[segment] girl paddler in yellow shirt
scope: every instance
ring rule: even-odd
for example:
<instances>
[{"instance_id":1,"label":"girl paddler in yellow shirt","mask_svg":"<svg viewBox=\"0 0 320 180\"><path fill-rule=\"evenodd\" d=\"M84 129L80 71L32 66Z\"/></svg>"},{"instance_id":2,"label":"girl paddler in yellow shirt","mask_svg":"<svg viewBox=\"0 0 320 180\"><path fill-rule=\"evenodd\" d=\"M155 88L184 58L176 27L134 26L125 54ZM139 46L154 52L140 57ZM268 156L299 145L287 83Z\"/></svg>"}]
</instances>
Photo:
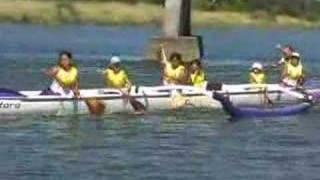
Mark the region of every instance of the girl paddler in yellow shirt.
<instances>
[{"instance_id":1,"label":"girl paddler in yellow shirt","mask_svg":"<svg viewBox=\"0 0 320 180\"><path fill-rule=\"evenodd\" d=\"M103 70L103 74L106 86L109 88L119 89L123 94L124 99L128 101L131 105L135 112L134 113L138 115L144 114L146 109L146 108L141 102L137 101L134 97L130 96L130 95L129 91L132 85L132 84L129 79L127 72L121 67L121 61L119 57L115 56L111 58L108 68L104 71Z\"/></svg>"},{"instance_id":2,"label":"girl paddler in yellow shirt","mask_svg":"<svg viewBox=\"0 0 320 180\"><path fill-rule=\"evenodd\" d=\"M175 52L171 54L169 59L168 59L164 49L163 45L160 45L161 57L161 62L163 66L162 75L163 84L166 85L177 85L186 84L187 82L188 77L187 76L186 69L182 60L182 55L176 52Z\"/></svg>"},{"instance_id":3,"label":"girl paddler in yellow shirt","mask_svg":"<svg viewBox=\"0 0 320 180\"><path fill-rule=\"evenodd\" d=\"M54 80L51 86L50 85L50 90L54 93L66 96L71 96L79 97L79 81L78 72L77 68L73 65L72 60L72 55L69 51L64 51L59 54L59 56L58 65L46 71L46 74L50 76Z\"/></svg>"},{"instance_id":4,"label":"girl paddler in yellow shirt","mask_svg":"<svg viewBox=\"0 0 320 180\"><path fill-rule=\"evenodd\" d=\"M119 57L115 56L113 56L110 61L109 65L107 69L103 71L103 75L105 83L105 84L108 88L123 89L129 89L131 86L132 85L128 77L127 73L121 66L121 61Z\"/></svg>"},{"instance_id":5,"label":"girl paddler in yellow shirt","mask_svg":"<svg viewBox=\"0 0 320 180\"><path fill-rule=\"evenodd\" d=\"M195 59L190 63L189 72L188 71L189 77L189 84L190 84L195 87L211 91L214 90L221 90L223 85L221 82L207 81L206 73L205 72L199 59Z\"/></svg>"},{"instance_id":6,"label":"girl paddler in yellow shirt","mask_svg":"<svg viewBox=\"0 0 320 180\"><path fill-rule=\"evenodd\" d=\"M193 60L190 65L190 77L189 79L191 83L194 87L203 88L207 85L206 76L201 64L200 60Z\"/></svg>"},{"instance_id":7,"label":"girl paddler in yellow shirt","mask_svg":"<svg viewBox=\"0 0 320 180\"><path fill-rule=\"evenodd\" d=\"M260 63L256 62L252 64L251 71L249 75L249 80L252 85L262 85L266 84L266 77L263 67L264 66Z\"/></svg>"},{"instance_id":8,"label":"girl paddler in yellow shirt","mask_svg":"<svg viewBox=\"0 0 320 180\"><path fill-rule=\"evenodd\" d=\"M287 65L284 70L281 77L282 81L283 84L287 86L296 87L303 86L305 79L305 75L303 66L301 62L301 58L299 53L295 52L293 54L292 52L292 57Z\"/></svg>"},{"instance_id":9,"label":"girl paddler in yellow shirt","mask_svg":"<svg viewBox=\"0 0 320 180\"><path fill-rule=\"evenodd\" d=\"M267 83L266 76L263 65L261 63L257 62L256 62L252 64L251 70L249 76L250 85L251 83L252 87L249 89L255 89L260 90L262 94L261 99L262 104L266 105L272 105L274 104L272 100L270 99L268 95L268 91L266 83Z\"/></svg>"}]
</instances>

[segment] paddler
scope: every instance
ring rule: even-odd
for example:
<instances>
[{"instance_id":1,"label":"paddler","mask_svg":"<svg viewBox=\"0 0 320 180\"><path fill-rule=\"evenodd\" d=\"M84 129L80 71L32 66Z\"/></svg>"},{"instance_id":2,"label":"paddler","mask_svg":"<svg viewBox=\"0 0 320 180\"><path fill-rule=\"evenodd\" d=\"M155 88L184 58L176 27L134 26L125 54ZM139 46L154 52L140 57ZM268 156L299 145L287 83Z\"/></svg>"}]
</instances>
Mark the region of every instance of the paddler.
<instances>
[{"instance_id":1,"label":"paddler","mask_svg":"<svg viewBox=\"0 0 320 180\"><path fill-rule=\"evenodd\" d=\"M256 62L252 64L249 76L250 85L251 83L252 87L249 89L257 89L262 92L261 100L262 102L265 106L274 104L273 103L272 100L269 98L268 93L266 82L266 76L263 65L261 63L257 62Z\"/></svg>"},{"instance_id":2,"label":"paddler","mask_svg":"<svg viewBox=\"0 0 320 180\"><path fill-rule=\"evenodd\" d=\"M177 85L186 84L188 79L185 66L183 62L182 57L180 53L175 52L171 54L169 59L168 59L163 45L160 45L161 57L161 62L163 66L162 74L163 84L166 85Z\"/></svg>"},{"instance_id":3,"label":"paddler","mask_svg":"<svg viewBox=\"0 0 320 180\"><path fill-rule=\"evenodd\" d=\"M266 84L266 77L263 66L261 63L257 62L256 62L252 64L251 70L249 76L249 80L251 84L255 85L259 85Z\"/></svg>"},{"instance_id":4,"label":"paddler","mask_svg":"<svg viewBox=\"0 0 320 180\"><path fill-rule=\"evenodd\" d=\"M305 78L305 75L302 63L301 62L301 58L299 53L295 52L293 53L292 53L290 61L286 66L282 74L281 79L283 84L287 86L296 87L298 87L303 86Z\"/></svg>"},{"instance_id":5,"label":"paddler","mask_svg":"<svg viewBox=\"0 0 320 180\"><path fill-rule=\"evenodd\" d=\"M132 84L130 80L129 79L127 72L122 68L121 63L121 59L117 56L113 56L110 60L110 61L109 65L106 70L103 71L103 74L106 86L109 88L112 88L117 89L121 91L124 99L127 102L129 102L133 109L135 114L140 115L145 113L146 107L132 96L131 96L129 92L131 88Z\"/></svg>"},{"instance_id":6,"label":"paddler","mask_svg":"<svg viewBox=\"0 0 320 180\"><path fill-rule=\"evenodd\" d=\"M190 82L194 87L203 88L204 88L207 83L206 78L206 76L201 64L200 60L196 59L197 60L193 60L190 65Z\"/></svg>"},{"instance_id":7,"label":"paddler","mask_svg":"<svg viewBox=\"0 0 320 180\"><path fill-rule=\"evenodd\" d=\"M103 71L103 74L106 86L109 88L122 89L128 89L130 88L132 84L129 79L128 76L127 72L122 68L121 63L121 59L117 56L113 56L110 60L109 66L108 66L106 70Z\"/></svg>"},{"instance_id":8,"label":"paddler","mask_svg":"<svg viewBox=\"0 0 320 180\"><path fill-rule=\"evenodd\" d=\"M291 58L293 53L296 52L294 48L290 45L285 45L287 46L281 47L280 44L278 48L281 50L282 56L282 58L278 61L278 65L282 65L282 66L287 64L287 62L288 64Z\"/></svg>"},{"instance_id":9,"label":"paddler","mask_svg":"<svg viewBox=\"0 0 320 180\"><path fill-rule=\"evenodd\" d=\"M70 52L66 51L62 51L59 55L58 65L46 71L46 74L54 80L52 84L49 89L49 90L55 94L59 94L60 95L74 97L72 96L79 97L80 93L79 92L79 80L78 71L77 67L73 64L72 59L72 55Z\"/></svg>"},{"instance_id":10,"label":"paddler","mask_svg":"<svg viewBox=\"0 0 320 180\"><path fill-rule=\"evenodd\" d=\"M221 90L223 85L222 83L218 82L211 82L207 80L206 74L202 66L202 64L200 60L199 59L195 59L190 63L189 72L189 84L195 87L200 88L207 90Z\"/></svg>"}]
</instances>

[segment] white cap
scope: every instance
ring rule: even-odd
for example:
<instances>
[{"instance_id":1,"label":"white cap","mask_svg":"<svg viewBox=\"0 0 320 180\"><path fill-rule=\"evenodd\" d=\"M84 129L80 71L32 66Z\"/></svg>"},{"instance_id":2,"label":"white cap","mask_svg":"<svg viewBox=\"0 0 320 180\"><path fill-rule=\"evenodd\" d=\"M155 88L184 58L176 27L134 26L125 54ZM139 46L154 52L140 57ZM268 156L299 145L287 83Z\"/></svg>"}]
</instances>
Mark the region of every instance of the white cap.
<instances>
[{"instance_id":1,"label":"white cap","mask_svg":"<svg viewBox=\"0 0 320 180\"><path fill-rule=\"evenodd\" d=\"M300 58L300 54L298 52L294 52L290 55L293 57Z\"/></svg>"},{"instance_id":2,"label":"white cap","mask_svg":"<svg viewBox=\"0 0 320 180\"><path fill-rule=\"evenodd\" d=\"M121 59L117 56L113 56L110 60L109 66L110 65L116 64L121 62Z\"/></svg>"},{"instance_id":3,"label":"white cap","mask_svg":"<svg viewBox=\"0 0 320 180\"><path fill-rule=\"evenodd\" d=\"M257 62L256 62L254 63L253 63L251 68L254 69L264 70L263 69L263 65L261 63Z\"/></svg>"}]
</instances>

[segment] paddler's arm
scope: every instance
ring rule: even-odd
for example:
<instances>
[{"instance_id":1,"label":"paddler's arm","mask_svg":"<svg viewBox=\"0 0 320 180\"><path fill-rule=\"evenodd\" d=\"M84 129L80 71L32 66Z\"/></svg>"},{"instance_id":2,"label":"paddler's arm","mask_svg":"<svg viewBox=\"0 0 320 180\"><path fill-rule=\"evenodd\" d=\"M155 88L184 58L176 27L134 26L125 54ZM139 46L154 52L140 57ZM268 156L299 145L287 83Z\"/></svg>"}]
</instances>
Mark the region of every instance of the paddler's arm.
<instances>
[{"instance_id":1,"label":"paddler's arm","mask_svg":"<svg viewBox=\"0 0 320 180\"><path fill-rule=\"evenodd\" d=\"M162 44L160 44L160 51L161 61L164 65L165 64L168 62L167 54L166 56L164 45Z\"/></svg>"},{"instance_id":2,"label":"paddler's arm","mask_svg":"<svg viewBox=\"0 0 320 180\"><path fill-rule=\"evenodd\" d=\"M78 77L72 89L73 92L76 98L79 98L80 96L79 85L80 87L79 82L80 82L79 79Z\"/></svg>"},{"instance_id":3,"label":"paddler's arm","mask_svg":"<svg viewBox=\"0 0 320 180\"><path fill-rule=\"evenodd\" d=\"M45 71L45 74L49 76L51 78L57 81L60 85L63 84L59 78L57 78L57 74L59 70L59 68L55 66L56 67L53 67Z\"/></svg>"},{"instance_id":4,"label":"paddler's arm","mask_svg":"<svg viewBox=\"0 0 320 180\"><path fill-rule=\"evenodd\" d=\"M45 73L45 74L51 78L55 78L59 70L58 67L53 67L51 68L46 70Z\"/></svg>"},{"instance_id":5,"label":"paddler's arm","mask_svg":"<svg viewBox=\"0 0 320 180\"><path fill-rule=\"evenodd\" d=\"M251 73L250 72L249 79L250 84L256 84L257 82L255 78L253 77Z\"/></svg>"},{"instance_id":6,"label":"paddler's arm","mask_svg":"<svg viewBox=\"0 0 320 180\"><path fill-rule=\"evenodd\" d=\"M107 81L108 76L107 69L106 69L101 73L103 81L103 83L106 85L104 86L108 86Z\"/></svg>"},{"instance_id":7,"label":"paddler's arm","mask_svg":"<svg viewBox=\"0 0 320 180\"><path fill-rule=\"evenodd\" d=\"M130 89L132 85L132 83L129 79L128 73L126 71L124 72L125 74L126 80L125 78L126 84L126 88Z\"/></svg>"},{"instance_id":8,"label":"paddler's arm","mask_svg":"<svg viewBox=\"0 0 320 180\"><path fill-rule=\"evenodd\" d=\"M192 85L190 75L190 68L186 66L185 65L184 72L183 70L181 77L182 75L182 80L183 80L182 84L188 85Z\"/></svg>"},{"instance_id":9,"label":"paddler's arm","mask_svg":"<svg viewBox=\"0 0 320 180\"><path fill-rule=\"evenodd\" d=\"M281 81L284 79L288 76L287 71L287 66L284 66L281 73Z\"/></svg>"},{"instance_id":10,"label":"paddler's arm","mask_svg":"<svg viewBox=\"0 0 320 180\"><path fill-rule=\"evenodd\" d=\"M304 82L305 84L306 78L306 73L304 69L301 71L303 71L302 74L303 75L299 78L298 83L300 86L303 86Z\"/></svg>"}]
</instances>

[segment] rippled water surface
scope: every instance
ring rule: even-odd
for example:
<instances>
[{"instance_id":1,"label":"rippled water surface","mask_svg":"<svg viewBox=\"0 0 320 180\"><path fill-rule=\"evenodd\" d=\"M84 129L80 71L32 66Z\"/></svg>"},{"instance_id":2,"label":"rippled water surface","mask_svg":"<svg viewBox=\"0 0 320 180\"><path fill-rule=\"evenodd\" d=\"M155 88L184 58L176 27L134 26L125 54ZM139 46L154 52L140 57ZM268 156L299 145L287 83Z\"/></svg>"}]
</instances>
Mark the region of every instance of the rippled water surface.
<instances>
[{"instance_id":1,"label":"rippled water surface","mask_svg":"<svg viewBox=\"0 0 320 180\"><path fill-rule=\"evenodd\" d=\"M16 119L0 119L0 179L142 179L228 179L232 180L247 179L307 179L318 179L320 164L319 107L307 114L292 117L246 120L239 122L229 122L228 117L218 110L164 111L137 117L125 114L112 115L94 119L86 116L76 117L24 117ZM107 64L106 59L113 54L120 55L125 59L125 65L136 83L144 85L155 85L160 83L157 63L140 60L149 38L159 33L156 27L113 27L77 26L45 27L22 25L0 25L0 54L1 86L16 89L42 89L49 84L49 80L42 74L42 70L56 62L56 53L62 49L69 49L74 52L76 61L81 71L81 87L102 87L102 81L98 72ZM231 83L246 83L248 68L253 61L260 60L267 64L272 62L277 56L274 46L278 43L293 43L303 55L309 77L314 81L318 81L320 52L318 49L320 42L318 30L283 29L267 29L238 28L234 29L196 29L195 33L203 35L206 49L205 66L211 78ZM269 80L273 81L277 79L276 71L271 71Z\"/></svg>"}]
</instances>

